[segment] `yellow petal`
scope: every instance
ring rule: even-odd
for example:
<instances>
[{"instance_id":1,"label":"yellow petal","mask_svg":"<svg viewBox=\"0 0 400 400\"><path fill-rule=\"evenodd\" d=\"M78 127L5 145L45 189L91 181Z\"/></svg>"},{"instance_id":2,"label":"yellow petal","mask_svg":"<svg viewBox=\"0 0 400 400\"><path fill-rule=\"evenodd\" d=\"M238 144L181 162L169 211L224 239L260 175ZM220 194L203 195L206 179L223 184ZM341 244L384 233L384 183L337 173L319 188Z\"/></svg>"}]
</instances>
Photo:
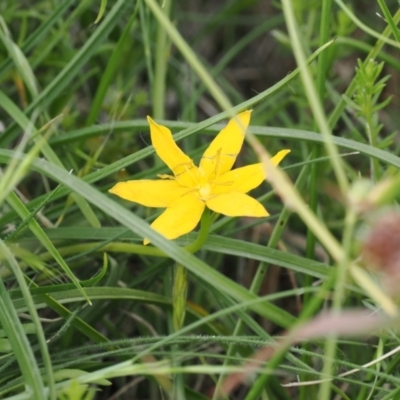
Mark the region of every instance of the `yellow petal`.
<instances>
[{"instance_id":1,"label":"yellow petal","mask_svg":"<svg viewBox=\"0 0 400 400\"><path fill-rule=\"evenodd\" d=\"M278 152L275 156L271 158L271 163L272 161L273 165L277 166L288 153L292 150L286 149Z\"/></svg>"},{"instance_id":2,"label":"yellow petal","mask_svg":"<svg viewBox=\"0 0 400 400\"><path fill-rule=\"evenodd\" d=\"M147 119L150 126L151 140L157 154L161 159L170 169L174 174L176 179L183 185L192 187L196 184L197 168L193 163L193 161L178 147L173 139L171 132L168 128L158 124L148 116Z\"/></svg>"},{"instance_id":3,"label":"yellow petal","mask_svg":"<svg viewBox=\"0 0 400 400\"><path fill-rule=\"evenodd\" d=\"M205 176L211 179L220 174L226 173L231 169L242 146L244 139L246 130L250 121L251 111L246 111L239 114L234 118L230 120L226 127L217 135L205 152L200 163L200 169Z\"/></svg>"},{"instance_id":4,"label":"yellow petal","mask_svg":"<svg viewBox=\"0 0 400 400\"><path fill-rule=\"evenodd\" d=\"M163 235L168 239L174 239L192 231L197 226L205 207L205 203L198 198L193 192L179 198L166 209L151 225L154 229ZM149 243L148 239L145 239L144 244Z\"/></svg>"},{"instance_id":5,"label":"yellow petal","mask_svg":"<svg viewBox=\"0 0 400 400\"><path fill-rule=\"evenodd\" d=\"M232 192L218 195L208 200L206 204L210 209L214 211L225 215L234 217L238 216L257 217L265 217L269 215L263 205L253 198L243 193L237 192Z\"/></svg>"},{"instance_id":6,"label":"yellow petal","mask_svg":"<svg viewBox=\"0 0 400 400\"><path fill-rule=\"evenodd\" d=\"M266 178L264 168L262 163L258 163L232 170L218 177L213 183L212 194L218 194L227 193L231 191L235 191L245 193L259 186ZM291 151L289 150L282 150L273 157L272 156L271 161L275 166L279 164L282 159Z\"/></svg>"},{"instance_id":7,"label":"yellow petal","mask_svg":"<svg viewBox=\"0 0 400 400\"><path fill-rule=\"evenodd\" d=\"M178 198L188 193L189 189L180 185L174 180L131 180L133 181L119 182L108 191L126 200L138 203L148 207L158 207L162 208L167 207Z\"/></svg>"},{"instance_id":8,"label":"yellow petal","mask_svg":"<svg viewBox=\"0 0 400 400\"><path fill-rule=\"evenodd\" d=\"M257 187L264 181L266 177L262 163L257 163L259 164L255 164L243 167L232 170L218 177L213 183L212 194L219 194L226 193L234 191L238 192L245 193Z\"/></svg>"}]
</instances>

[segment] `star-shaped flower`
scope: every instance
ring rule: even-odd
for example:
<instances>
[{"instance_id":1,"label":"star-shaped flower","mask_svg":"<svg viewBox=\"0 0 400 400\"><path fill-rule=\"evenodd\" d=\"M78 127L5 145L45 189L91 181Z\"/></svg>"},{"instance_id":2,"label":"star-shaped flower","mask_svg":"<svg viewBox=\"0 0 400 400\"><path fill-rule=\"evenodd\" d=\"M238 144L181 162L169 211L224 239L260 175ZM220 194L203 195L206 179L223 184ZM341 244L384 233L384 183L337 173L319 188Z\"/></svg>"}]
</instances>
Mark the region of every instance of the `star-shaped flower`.
<instances>
[{"instance_id":1,"label":"star-shaped flower","mask_svg":"<svg viewBox=\"0 0 400 400\"><path fill-rule=\"evenodd\" d=\"M151 118L147 117L150 126L151 140L157 154L170 169L174 175L159 175L160 180L134 180L118 183L108 191L122 198L146 206L167 209L150 225L157 231L169 239L175 239L195 229L206 206L213 211L229 216L265 217L269 215L263 205L246 193L260 185L266 178L263 165L259 163L231 170L244 141L245 133L250 121L251 111L244 111L229 121L227 125L213 140L203 155L199 167L195 166L193 162L176 144L169 129L154 122ZM281 150L270 160L276 166L291 150ZM146 238L144 244L149 242Z\"/></svg>"}]
</instances>

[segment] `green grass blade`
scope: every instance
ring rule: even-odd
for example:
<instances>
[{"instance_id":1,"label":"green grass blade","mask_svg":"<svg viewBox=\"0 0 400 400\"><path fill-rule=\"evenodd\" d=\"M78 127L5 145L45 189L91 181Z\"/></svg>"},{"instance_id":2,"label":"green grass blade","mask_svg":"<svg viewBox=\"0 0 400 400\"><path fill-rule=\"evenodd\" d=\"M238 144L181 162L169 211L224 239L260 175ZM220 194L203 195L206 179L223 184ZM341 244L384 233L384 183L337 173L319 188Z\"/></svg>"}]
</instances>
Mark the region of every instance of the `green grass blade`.
<instances>
[{"instance_id":1,"label":"green grass blade","mask_svg":"<svg viewBox=\"0 0 400 400\"><path fill-rule=\"evenodd\" d=\"M85 298L90 305L92 303L86 294L80 283L64 260L58 252L56 248L49 239L35 219L31 219L28 223L28 227L34 234L43 246L51 253L53 257ZM28 219L30 214L24 205L16 195L13 192L8 195L7 200L9 204L17 213L23 220Z\"/></svg>"},{"instance_id":2,"label":"green grass blade","mask_svg":"<svg viewBox=\"0 0 400 400\"><path fill-rule=\"evenodd\" d=\"M38 95L38 90L37 86L36 79L27 59L23 53L17 45L13 42L7 29L5 25L4 19L0 16L0 26L3 26L4 33L0 28L0 42L2 42L8 53L9 59L11 59L27 88L31 96L34 98Z\"/></svg>"},{"instance_id":3,"label":"green grass blade","mask_svg":"<svg viewBox=\"0 0 400 400\"><path fill-rule=\"evenodd\" d=\"M400 32L387 6L385 0L377 0L378 3L383 13L383 15L386 21L390 27L392 31L392 33L398 43L400 43Z\"/></svg>"},{"instance_id":4,"label":"green grass blade","mask_svg":"<svg viewBox=\"0 0 400 400\"><path fill-rule=\"evenodd\" d=\"M26 116L4 93L0 91L0 104L17 123L23 130L32 131L34 140L40 142L34 149L40 149L47 159L57 165L63 167L62 162L47 142L43 140L32 123ZM101 225L96 215L86 201L76 194L73 194L73 198L90 224L95 227L99 227Z\"/></svg>"},{"instance_id":5,"label":"green grass blade","mask_svg":"<svg viewBox=\"0 0 400 400\"><path fill-rule=\"evenodd\" d=\"M102 104L117 69L119 65L122 54L128 38L132 35L132 28L136 20L140 2L137 2L135 9L122 34L109 59L107 66L102 76L91 105L90 112L86 124L89 126L95 123L100 112ZM99 15L98 20L100 17L100 10Z\"/></svg>"},{"instance_id":6,"label":"green grass blade","mask_svg":"<svg viewBox=\"0 0 400 400\"><path fill-rule=\"evenodd\" d=\"M42 39L46 37L53 26L58 22L61 17L77 0L66 0L61 2L58 6L45 22L39 25L35 31L31 33L21 47L21 51L25 54L31 50L42 41ZM12 66L12 59L8 58L0 64L0 79Z\"/></svg>"},{"instance_id":7,"label":"green grass blade","mask_svg":"<svg viewBox=\"0 0 400 400\"><path fill-rule=\"evenodd\" d=\"M19 365L22 374L24 378L26 388L30 393L31 398L40 399L45 398L44 393L44 386L37 362L34 355L31 347L10 297L8 292L1 278L0 279L0 321L2 326L5 331ZM0 250L7 258L10 264L15 261L4 243L0 240ZM26 306L25 298L23 301Z\"/></svg>"},{"instance_id":8,"label":"green grass blade","mask_svg":"<svg viewBox=\"0 0 400 400\"><path fill-rule=\"evenodd\" d=\"M382 35L370 28L361 21L341 0L335 0L335 1L347 15L357 26L365 32L383 42L399 49L400 49L400 42L389 39L386 35ZM393 26L397 26L391 17L392 24L389 24L391 30Z\"/></svg>"},{"instance_id":9,"label":"green grass blade","mask_svg":"<svg viewBox=\"0 0 400 400\"><path fill-rule=\"evenodd\" d=\"M27 108L26 114L31 114L35 109L42 110L46 108L67 86L79 74L82 67L95 52L117 23L126 11L128 4L125 0L118 0L114 5L105 18L95 30L93 34L89 39L68 64L50 83ZM15 124L4 132L0 139L0 146L4 147L14 139L18 133L18 129Z\"/></svg>"}]
</instances>

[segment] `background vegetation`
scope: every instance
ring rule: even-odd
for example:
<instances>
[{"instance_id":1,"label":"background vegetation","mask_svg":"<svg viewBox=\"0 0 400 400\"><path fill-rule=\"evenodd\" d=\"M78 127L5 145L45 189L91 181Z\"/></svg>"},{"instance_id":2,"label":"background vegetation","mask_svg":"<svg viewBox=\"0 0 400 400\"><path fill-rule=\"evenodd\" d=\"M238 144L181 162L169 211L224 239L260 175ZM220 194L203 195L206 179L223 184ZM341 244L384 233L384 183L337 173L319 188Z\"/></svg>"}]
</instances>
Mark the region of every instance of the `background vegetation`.
<instances>
[{"instance_id":1,"label":"background vegetation","mask_svg":"<svg viewBox=\"0 0 400 400\"><path fill-rule=\"evenodd\" d=\"M203 399L211 397L238 399L357 399L399 399L399 338L396 332L396 295L399 279L397 194L399 185L400 59L399 2L392 0L261 1L257 0L141 1L48 0L28 1L1 0L0 9L0 399ZM284 148L292 149L272 179L253 192L272 214L267 220L220 217L213 222L207 242L193 255L185 246L197 239L196 231L173 243L152 232L148 225L159 212L114 198L106 191L119 180L150 178L168 171L154 155L150 142L146 114L173 130L180 145L195 161L229 116L246 109L254 109L247 142L236 164L252 163ZM255 354L262 360L243 385L237 373L251 370L247 360ZM213 390L233 381L229 395ZM272 353L285 330L292 334ZM365 310L380 318L365 322ZM151 239L154 246L141 246L143 236ZM332 309L318 324L320 312ZM363 268L375 263L378 273ZM377 332L388 320L392 325ZM315 381L306 387L295 383Z\"/></svg>"}]
</instances>

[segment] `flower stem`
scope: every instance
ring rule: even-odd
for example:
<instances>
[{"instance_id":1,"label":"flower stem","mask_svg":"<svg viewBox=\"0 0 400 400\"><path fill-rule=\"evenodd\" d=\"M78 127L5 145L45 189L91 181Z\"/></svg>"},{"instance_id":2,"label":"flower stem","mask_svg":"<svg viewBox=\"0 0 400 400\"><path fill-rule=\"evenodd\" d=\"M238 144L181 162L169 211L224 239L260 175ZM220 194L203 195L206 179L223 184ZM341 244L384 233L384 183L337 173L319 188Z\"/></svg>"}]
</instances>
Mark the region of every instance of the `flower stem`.
<instances>
[{"instance_id":1,"label":"flower stem","mask_svg":"<svg viewBox=\"0 0 400 400\"><path fill-rule=\"evenodd\" d=\"M203 213L201 220L201 225L198 236L194 242L185 247L185 250L189 252L190 253L194 253L198 251L203 245L207 239L209 233L212 220L209 209L206 208L204 212Z\"/></svg>"},{"instance_id":2,"label":"flower stem","mask_svg":"<svg viewBox=\"0 0 400 400\"><path fill-rule=\"evenodd\" d=\"M174 271L174 283L172 295L173 311L173 327L175 332L182 328L184 322L185 316L186 307L187 291L187 271L185 267L180 264L176 264Z\"/></svg>"},{"instance_id":3,"label":"flower stem","mask_svg":"<svg viewBox=\"0 0 400 400\"><path fill-rule=\"evenodd\" d=\"M183 325L185 316L187 293L187 271L185 267L180 264L176 264L174 271L174 283L172 296L173 310L173 325L174 331L181 329ZM194 242L184 248L190 253L194 253L202 247L208 236L210 227L212 220L209 210L206 208L202 216L200 230L197 238Z\"/></svg>"}]
</instances>

